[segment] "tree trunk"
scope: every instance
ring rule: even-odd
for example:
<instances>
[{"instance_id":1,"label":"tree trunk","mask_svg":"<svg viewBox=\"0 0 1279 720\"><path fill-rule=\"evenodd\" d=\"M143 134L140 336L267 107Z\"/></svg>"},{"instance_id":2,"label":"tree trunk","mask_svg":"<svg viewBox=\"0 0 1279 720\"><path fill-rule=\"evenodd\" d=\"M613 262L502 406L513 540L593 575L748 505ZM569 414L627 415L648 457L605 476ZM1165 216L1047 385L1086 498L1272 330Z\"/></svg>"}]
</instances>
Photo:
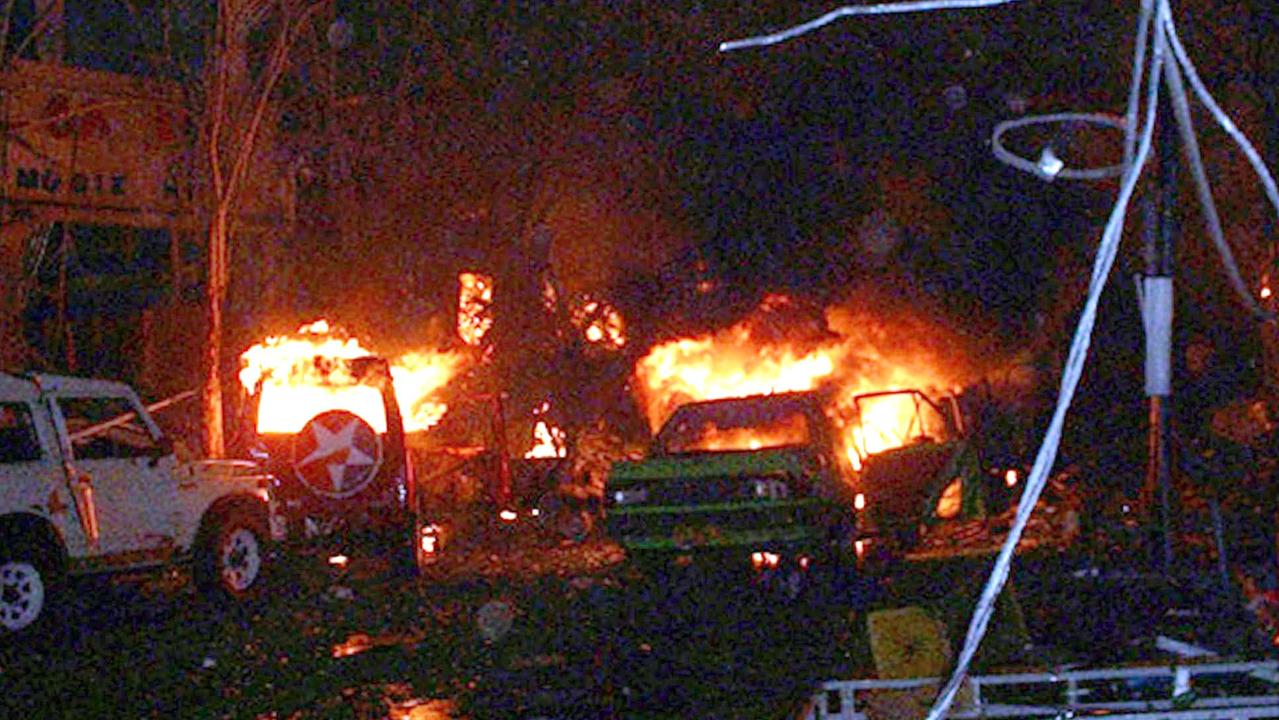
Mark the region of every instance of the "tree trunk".
<instances>
[{"instance_id":1,"label":"tree trunk","mask_svg":"<svg viewBox=\"0 0 1279 720\"><path fill-rule=\"evenodd\" d=\"M208 323L206 340L205 379L202 396L204 407L203 437L205 454L211 458L219 458L225 456L225 447L222 392L220 370L222 347L223 308L225 299L227 282L226 261L229 226L227 209L219 203L208 228L208 277L206 294L208 310Z\"/></svg>"}]
</instances>

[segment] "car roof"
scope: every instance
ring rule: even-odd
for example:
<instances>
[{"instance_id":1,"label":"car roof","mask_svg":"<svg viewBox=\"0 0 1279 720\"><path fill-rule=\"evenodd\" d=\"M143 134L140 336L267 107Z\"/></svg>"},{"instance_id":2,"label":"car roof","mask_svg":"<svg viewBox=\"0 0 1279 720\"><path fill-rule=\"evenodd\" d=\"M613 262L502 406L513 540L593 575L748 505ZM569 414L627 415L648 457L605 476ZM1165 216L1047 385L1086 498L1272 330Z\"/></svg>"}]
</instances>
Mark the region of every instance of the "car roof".
<instances>
[{"instance_id":1,"label":"car roof","mask_svg":"<svg viewBox=\"0 0 1279 720\"><path fill-rule=\"evenodd\" d=\"M67 395L95 397L133 396L132 388L124 383L108 380L41 373L17 374L0 372L0 399L11 401L34 401L42 394Z\"/></svg>"},{"instance_id":2,"label":"car roof","mask_svg":"<svg viewBox=\"0 0 1279 720\"><path fill-rule=\"evenodd\" d=\"M780 409L785 408L799 408L820 407L820 391L798 391L792 392L726 398L691 402L680 406L672 414L683 412L696 412L703 408L714 407L733 407L768 406Z\"/></svg>"}]
</instances>

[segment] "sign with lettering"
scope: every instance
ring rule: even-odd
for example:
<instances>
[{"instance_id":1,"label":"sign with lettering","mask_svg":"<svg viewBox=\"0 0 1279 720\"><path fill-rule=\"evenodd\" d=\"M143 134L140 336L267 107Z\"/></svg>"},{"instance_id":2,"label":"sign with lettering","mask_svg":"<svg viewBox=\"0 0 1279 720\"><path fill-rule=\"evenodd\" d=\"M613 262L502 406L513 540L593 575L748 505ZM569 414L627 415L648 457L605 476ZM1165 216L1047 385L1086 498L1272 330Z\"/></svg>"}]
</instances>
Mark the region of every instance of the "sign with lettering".
<instances>
[{"instance_id":1,"label":"sign with lettering","mask_svg":"<svg viewBox=\"0 0 1279 720\"><path fill-rule=\"evenodd\" d=\"M7 97L4 176L6 199L37 204L179 214L189 207L190 189L188 166L194 138L188 115L178 102L173 88L135 78L72 68L23 63L0 79Z\"/></svg>"},{"instance_id":2,"label":"sign with lettering","mask_svg":"<svg viewBox=\"0 0 1279 720\"><path fill-rule=\"evenodd\" d=\"M18 61L12 71L0 73L0 87L5 97L3 198L17 204L135 213L174 218L192 213L194 154L198 131L175 85L135 77L69 67ZM272 162L254 162L243 194L242 217L282 218L280 193L268 190L279 186L279 169ZM271 141L269 130L260 139L260 158Z\"/></svg>"}]
</instances>

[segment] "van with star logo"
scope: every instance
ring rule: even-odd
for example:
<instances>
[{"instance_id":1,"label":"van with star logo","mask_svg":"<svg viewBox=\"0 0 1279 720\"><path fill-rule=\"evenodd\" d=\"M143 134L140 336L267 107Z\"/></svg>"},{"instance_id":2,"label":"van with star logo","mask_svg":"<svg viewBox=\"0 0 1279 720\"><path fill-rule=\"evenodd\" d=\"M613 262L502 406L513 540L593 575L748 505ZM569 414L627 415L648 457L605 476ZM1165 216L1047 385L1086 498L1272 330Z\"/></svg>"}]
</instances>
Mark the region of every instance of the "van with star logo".
<instances>
[{"instance_id":1,"label":"van with star logo","mask_svg":"<svg viewBox=\"0 0 1279 720\"><path fill-rule=\"evenodd\" d=\"M242 602L260 593L272 543L283 537L271 493L272 477L253 462L231 460L179 461L172 444L130 386L113 381L41 374L18 375L0 372L0 641L30 633L41 627L77 575L169 568L177 563L189 565L197 588L220 599Z\"/></svg>"},{"instance_id":2,"label":"van with star logo","mask_svg":"<svg viewBox=\"0 0 1279 720\"><path fill-rule=\"evenodd\" d=\"M256 431L252 454L271 472L290 544L324 549L331 558L367 551L389 556L409 547L409 538L413 533L413 473L406 446L404 426L388 360L375 356L352 358L315 358L307 361L316 365L307 376L318 378L315 393L325 399L298 410L294 432ZM257 392L253 393L248 415L256 420L271 398L263 396L261 381Z\"/></svg>"}]
</instances>

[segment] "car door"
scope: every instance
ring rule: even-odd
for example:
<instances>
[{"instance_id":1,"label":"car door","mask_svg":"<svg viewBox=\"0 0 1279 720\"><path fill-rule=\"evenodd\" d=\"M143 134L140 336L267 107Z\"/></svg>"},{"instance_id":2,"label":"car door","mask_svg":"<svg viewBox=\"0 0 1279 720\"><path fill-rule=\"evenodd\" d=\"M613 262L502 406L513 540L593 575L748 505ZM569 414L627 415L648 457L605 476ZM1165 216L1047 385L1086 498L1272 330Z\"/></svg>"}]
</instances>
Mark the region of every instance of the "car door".
<instances>
[{"instance_id":1,"label":"car door","mask_svg":"<svg viewBox=\"0 0 1279 720\"><path fill-rule=\"evenodd\" d=\"M165 559L173 551L175 539L176 484L173 455L167 449L158 430L150 424L131 398L122 396L60 396L52 401L67 438L68 461L73 483L87 482L92 494L92 512L96 517L98 539L90 554L108 557L121 564L144 564Z\"/></svg>"},{"instance_id":2,"label":"car door","mask_svg":"<svg viewBox=\"0 0 1279 720\"><path fill-rule=\"evenodd\" d=\"M35 510L48 519L66 544L69 554L76 556L83 554L85 544L83 531L78 522L72 498L64 480L65 476L56 447L56 433L46 414L35 403L25 400L0 400L0 507L11 510Z\"/></svg>"}]
</instances>

